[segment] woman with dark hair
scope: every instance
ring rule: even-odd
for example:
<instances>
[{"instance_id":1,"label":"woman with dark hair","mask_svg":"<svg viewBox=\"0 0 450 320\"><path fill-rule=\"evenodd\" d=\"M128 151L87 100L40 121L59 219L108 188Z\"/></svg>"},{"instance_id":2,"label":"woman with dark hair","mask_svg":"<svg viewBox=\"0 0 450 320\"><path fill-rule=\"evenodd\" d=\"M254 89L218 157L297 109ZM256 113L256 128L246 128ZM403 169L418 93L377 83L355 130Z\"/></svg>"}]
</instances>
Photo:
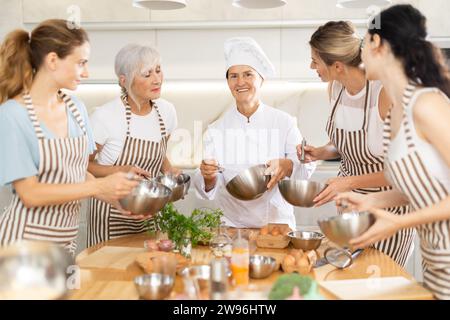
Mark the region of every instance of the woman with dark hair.
<instances>
[{"instance_id":1,"label":"woman with dark hair","mask_svg":"<svg viewBox=\"0 0 450 320\"><path fill-rule=\"evenodd\" d=\"M365 197L352 193L341 194L336 199L337 204L341 205L343 201L360 210L370 209L377 217L375 224L363 235L352 241L354 247L363 247L390 236L401 229L415 227L419 233L423 261L424 283L438 299L450 299L450 121L450 74L439 49L426 40L425 17L416 9L410 5L397 5L383 11L374 19L380 19L382 27L369 30L365 38L362 57L365 65L368 79L380 79L394 104L385 121L384 137L385 163L386 175L396 189L386 192L373 194ZM403 216L393 215L382 208L409 203L415 211Z\"/></svg>"},{"instance_id":2,"label":"woman with dark hair","mask_svg":"<svg viewBox=\"0 0 450 320\"><path fill-rule=\"evenodd\" d=\"M383 150L382 141L383 123L391 103L380 81L368 81L362 67L361 54L361 45L362 39L356 35L356 30L350 22L342 21L330 21L317 29L313 34L310 41L312 62L310 67L316 71L322 80L329 83L328 93L332 108L326 128L329 139L329 143L321 147L305 146L305 161L341 158L338 176L330 179L326 182L327 186L314 200L316 207L332 200L339 192L352 191L364 194L389 190L390 186L383 173ZM372 246L388 255L401 266L405 266L413 250L414 229L407 229L399 232L388 239L376 243ZM401 215L407 213L409 209L407 206L394 206L388 211ZM297 155L301 157L300 147Z\"/></svg>"},{"instance_id":3,"label":"woman with dark hair","mask_svg":"<svg viewBox=\"0 0 450 320\"><path fill-rule=\"evenodd\" d=\"M119 197L127 195L138 182L127 179L126 173L119 173L100 179L95 179L87 171L88 157L95 149L86 109L82 102L61 92L61 89L75 90L81 79L88 76L87 65L90 49L87 33L82 28L72 28L66 20L54 20L43 21L30 34L24 30L16 30L7 35L0 49L0 149L2 153L0 160L0 185L12 185L13 196L10 204L0 216L0 247L22 239L55 242L65 247L69 252L74 253L76 249L76 240L79 224L80 200L93 196L115 203Z\"/></svg>"}]
</instances>

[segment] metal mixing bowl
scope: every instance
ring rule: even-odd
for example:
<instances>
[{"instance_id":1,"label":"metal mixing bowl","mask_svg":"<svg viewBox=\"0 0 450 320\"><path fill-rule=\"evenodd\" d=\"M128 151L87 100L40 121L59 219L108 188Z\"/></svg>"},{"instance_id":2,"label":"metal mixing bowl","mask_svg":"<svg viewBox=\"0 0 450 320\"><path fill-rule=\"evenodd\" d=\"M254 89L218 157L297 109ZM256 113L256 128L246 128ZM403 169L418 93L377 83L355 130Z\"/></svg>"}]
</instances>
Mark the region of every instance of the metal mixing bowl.
<instances>
[{"instance_id":1,"label":"metal mixing bowl","mask_svg":"<svg viewBox=\"0 0 450 320\"><path fill-rule=\"evenodd\" d=\"M250 255L250 260L249 267L250 277L256 279L260 279L265 278L272 274L275 269L276 265L276 261L273 257L257 255L252 255L251 257Z\"/></svg>"},{"instance_id":2,"label":"metal mixing bowl","mask_svg":"<svg viewBox=\"0 0 450 320\"><path fill-rule=\"evenodd\" d=\"M120 204L124 209L130 211L133 215L150 214L154 214L161 210L164 206L169 200L171 196L172 192L169 188L162 184L155 181L143 180L139 184L128 196L119 200Z\"/></svg>"},{"instance_id":3,"label":"metal mixing bowl","mask_svg":"<svg viewBox=\"0 0 450 320\"><path fill-rule=\"evenodd\" d=\"M278 183L278 185L280 192L285 200L289 203L295 206L306 207L312 207L314 204L313 199L325 188L325 184L319 182L308 180L283 180Z\"/></svg>"},{"instance_id":4,"label":"metal mixing bowl","mask_svg":"<svg viewBox=\"0 0 450 320\"><path fill-rule=\"evenodd\" d=\"M345 213L341 215L335 216L329 218L319 219L318 223L321 230L328 239L338 245L344 248L349 247L349 241L354 238L359 236L369 229L370 227L375 221L374 215L368 212L363 212L359 213Z\"/></svg>"},{"instance_id":5,"label":"metal mixing bowl","mask_svg":"<svg viewBox=\"0 0 450 320\"><path fill-rule=\"evenodd\" d=\"M295 249L301 249L306 251L311 250L315 250L320 247L320 245L324 236L322 233L310 231L290 231L288 235Z\"/></svg>"},{"instance_id":6,"label":"metal mixing bowl","mask_svg":"<svg viewBox=\"0 0 450 320\"><path fill-rule=\"evenodd\" d=\"M152 273L150 274L142 275L135 278L134 281L135 286L141 299L150 300L160 300L164 299L169 296L173 288L174 284L174 277L172 276L159 273Z\"/></svg>"},{"instance_id":7,"label":"metal mixing bowl","mask_svg":"<svg viewBox=\"0 0 450 320\"><path fill-rule=\"evenodd\" d=\"M69 272L68 268L73 262L72 257L60 246L49 242L29 241L22 241L0 249L0 300L13 299L27 299L25 300L37 299L42 300L62 298L66 293L68 288L66 282Z\"/></svg>"},{"instance_id":8,"label":"metal mixing bowl","mask_svg":"<svg viewBox=\"0 0 450 320\"><path fill-rule=\"evenodd\" d=\"M166 186L172 190L172 194L168 202L174 202L184 197L187 193L189 189L190 185L190 176L186 174L181 174L177 176L167 175L158 176L154 180L157 182L161 183Z\"/></svg>"},{"instance_id":9,"label":"metal mixing bowl","mask_svg":"<svg viewBox=\"0 0 450 320\"><path fill-rule=\"evenodd\" d=\"M240 200L253 200L258 198L262 196L265 191L267 191L267 185L270 180L270 175L265 175L265 171L267 167L264 165L257 165L249 168L240 173L227 183L226 188L229 193L234 197Z\"/></svg>"}]
</instances>

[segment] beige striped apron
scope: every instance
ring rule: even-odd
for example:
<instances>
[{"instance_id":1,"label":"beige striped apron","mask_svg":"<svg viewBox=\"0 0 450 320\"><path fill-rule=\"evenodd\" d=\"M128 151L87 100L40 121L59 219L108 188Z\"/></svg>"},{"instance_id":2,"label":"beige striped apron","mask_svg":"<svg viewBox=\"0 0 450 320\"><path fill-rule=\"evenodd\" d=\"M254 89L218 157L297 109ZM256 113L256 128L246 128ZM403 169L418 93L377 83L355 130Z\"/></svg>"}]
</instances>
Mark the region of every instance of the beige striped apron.
<instances>
[{"instance_id":1,"label":"beige striped apron","mask_svg":"<svg viewBox=\"0 0 450 320\"><path fill-rule=\"evenodd\" d=\"M76 249L76 240L79 224L80 201L73 201L62 204L28 208L23 204L18 195L14 192L11 202L0 218L0 244L4 246L22 239L29 240L50 241L60 244L73 255ZM46 139L39 123L29 94L23 95L29 117L33 125L38 140L39 150L39 160L38 179L39 183L62 184L68 184L81 183L85 181L89 156L87 151L88 143L85 126L80 113L69 96L59 92L60 96L73 115L84 134L74 138L60 138Z\"/></svg>"},{"instance_id":2,"label":"beige striped apron","mask_svg":"<svg viewBox=\"0 0 450 320\"><path fill-rule=\"evenodd\" d=\"M408 152L404 157L395 161L390 160L388 151L391 140L391 118L389 113L385 123L383 140L385 155L385 165L387 174L395 187L407 196L414 210L418 210L438 203L448 197L450 191L438 180L429 172L417 151L411 133L413 129L410 124L406 112L407 108L411 108L410 103L415 90L415 84L409 84L405 90L403 98L403 120L402 124L405 135ZM420 239L424 282L425 286L432 291L436 298L441 299L450 299L450 220L444 220L419 226L417 229Z\"/></svg>"},{"instance_id":3,"label":"beige striped apron","mask_svg":"<svg viewBox=\"0 0 450 320\"><path fill-rule=\"evenodd\" d=\"M330 139L333 142L341 156L340 166L338 176L356 176L374 173L383 171L383 156L375 156L369 151L368 142L369 106L370 83L367 80L364 110L364 118L361 130L349 131L342 129L335 128L335 118L336 110L343 92L344 88L342 88L335 103L327 123L327 132ZM381 251L389 256L402 267L404 267L413 249L413 242L415 233L415 229L405 229L397 233L388 239L375 243L373 247ZM375 188L360 188L352 191L364 194L383 191L392 189L389 187L377 187ZM409 207L403 206L386 209L390 212L401 215L409 212Z\"/></svg>"},{"instance_id":4,"label":"beige striped apron","mask_svg":"<svg viewBox=\"0 0 450 320\"><path fill-rule=\"evenodd\" d=\"M87 246L92 246L100 242L124 236L143 232L147 230L149 224L151 228L155 228L152 218L142 221L138 221L130 217L125 216L109 204L93 197L90 201L90 208L88 212L87 222L88 226L87 235ZM128 103L127 95L122 95L121 99L126 109L126 116L127 128L126 137L121 154L114 165L122 166L125 165L135 165L150 172L152 177L157 176L161 169L166 153L167 143L168 137L163 120L159 112L157 105L153 102L153 107L157 113L162 140L158 142L131 137L130 132L131 109Z\"/></svg>"}]
</instances>

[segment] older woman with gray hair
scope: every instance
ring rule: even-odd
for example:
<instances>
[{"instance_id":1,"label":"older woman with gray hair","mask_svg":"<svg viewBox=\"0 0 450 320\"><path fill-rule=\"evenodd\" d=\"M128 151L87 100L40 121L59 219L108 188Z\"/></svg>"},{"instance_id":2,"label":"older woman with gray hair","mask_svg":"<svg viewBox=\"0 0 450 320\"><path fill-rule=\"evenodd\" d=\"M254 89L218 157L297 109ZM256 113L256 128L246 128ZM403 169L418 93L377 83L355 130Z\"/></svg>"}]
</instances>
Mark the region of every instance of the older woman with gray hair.
<instances>
[{"instance_id":1,"label":"older woman with gray hair","mask_svg":"<svg viewBox=\"0 0 450 320\"><path fill-rule=\"evenodd\" d=\"M121 49L115 58L115 70L122 92L121 96L97 108L91 116L91 121L94 139L97 147L97 152L91 155L88 170L97 177L102 177L117 171L130 172L148 177L154 177L160 172L164 173L179 174L179 170L171 166L166 154L167 141L177 125L177 118L174 106L170 103L160 98L163 75L160 63L160 55L154 48L135 44L130 44ZM91 199L87 220L88 226L87 245L91 246L103 241L131 234L142 232L146 230L150 218L146 220L137 220L131 217L122 215L120 211L106 203L96 199Z\"/></svg>"}]
</instances>

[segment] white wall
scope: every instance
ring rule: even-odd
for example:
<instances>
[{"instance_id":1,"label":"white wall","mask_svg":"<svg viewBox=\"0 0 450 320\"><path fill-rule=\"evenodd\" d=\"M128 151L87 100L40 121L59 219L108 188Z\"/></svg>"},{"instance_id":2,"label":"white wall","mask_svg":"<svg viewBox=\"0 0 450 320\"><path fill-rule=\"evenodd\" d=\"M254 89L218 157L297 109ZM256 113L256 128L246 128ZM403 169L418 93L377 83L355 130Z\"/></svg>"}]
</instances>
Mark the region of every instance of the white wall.
<instances>
[{"instance_id":1,"label":"white wall","mask_svg":"<svg viewBox=\"0 0 450 320\"><path fill-rule=\"evenodd\" d=\"M357 23L361 36L365 31L366 9L340 9L335 6L336 0L290 0L288 5L280 8L260 10L239 9L231 6L231 0L189 0L187 8L173 11L152 11L131 7L131 0L39 0L0 0L0 38L14 28L22 26L30 30L39 22L52 17L73 18L79 8L81 25L89 31L92 47L92 54L90 62L90 81L111 82L115 77L113 71L114 56L123 45L132 42L155 45L161 52L166 78L187 80L224 79L223 43L226 38L241 35L252 36L261 44L276 66L278 79L318 81L316 74L309 69L310 56L308 42L313 31L321 24L328 20L339 19L351 19ZM450 21L443 13L450 12L450 1L440 0L427 1L421 0L407 1L419 7L429 18L429 28L432 35L438 39L450 37ZM405 2L393 0L393 3Z\"/></svg>"}]
</instances>

